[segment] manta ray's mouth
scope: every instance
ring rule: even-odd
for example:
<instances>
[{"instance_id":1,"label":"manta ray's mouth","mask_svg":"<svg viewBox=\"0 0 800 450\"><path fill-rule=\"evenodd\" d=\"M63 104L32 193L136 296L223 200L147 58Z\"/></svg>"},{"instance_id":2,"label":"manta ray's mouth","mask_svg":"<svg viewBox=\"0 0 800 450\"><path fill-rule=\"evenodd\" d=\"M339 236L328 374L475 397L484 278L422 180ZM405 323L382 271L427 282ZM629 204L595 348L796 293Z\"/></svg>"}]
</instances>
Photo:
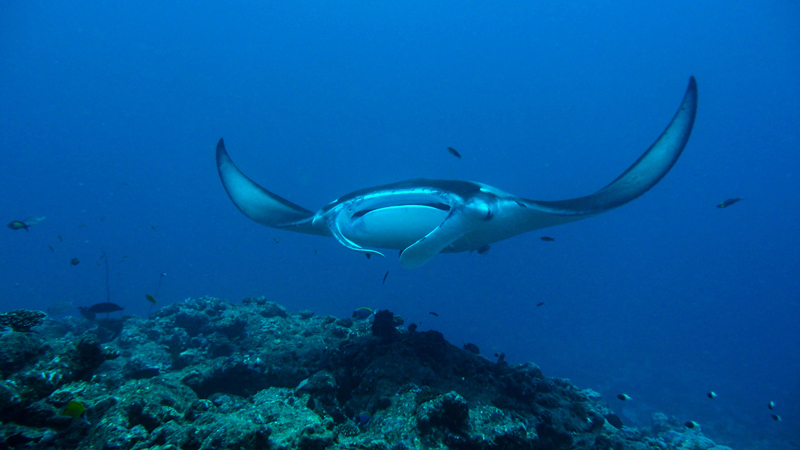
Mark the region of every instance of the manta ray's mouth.
<instances>
[{"instance_id":1,"label":"manta ray's mouth","mask_svg":"<svg viewBox=\"0 0 800 450\"><path fill-rule=\"evenodd\" d=\"M429 203L418 203L398 204L394 204L390 206L386 206L364 209L359 210L354 213L351 217L351 219L356 219L365 215L372 212L388 208L402 207L404 206L427 207L436 209L444 211L449 211L451 208L449 204L438 202L433 202Z\"/></svg>"}]
</instances>

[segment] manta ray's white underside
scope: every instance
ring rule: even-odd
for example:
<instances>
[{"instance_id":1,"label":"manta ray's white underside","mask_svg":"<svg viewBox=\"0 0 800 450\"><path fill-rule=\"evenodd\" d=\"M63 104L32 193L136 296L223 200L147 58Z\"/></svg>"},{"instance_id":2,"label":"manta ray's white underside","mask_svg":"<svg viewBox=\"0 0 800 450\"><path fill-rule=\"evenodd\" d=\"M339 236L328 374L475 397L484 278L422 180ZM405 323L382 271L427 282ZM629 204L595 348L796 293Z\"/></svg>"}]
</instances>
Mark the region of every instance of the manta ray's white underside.
<instances>
[{"instance_id":1,"label":"manta ray's white underside","mask_svg":"<svg viewBox=\"0 0 800 450\"><path fill-rule=\"evenodd\" d=\"M639 159L612 183L591 195L562 201L539 201L520 198L484 184L466 181L415 179L359 190L339 198L315 213L280 197L258 185L238 170L227 154L222 138L217 144L216 157L219 174L226 191L237 208L254 221L273 228L334 237L345 247L360 252L382 254L366 247L401 250L400 263L407 268L419 267L440 252L457 252L488 249L490 244L525 232L588 218L622 205L638 197L658 183L674 165L688 141L695 119L697 104L697 85L692 76L680 107L670 123L661 135Z\"/></svg>"}]
</instances>

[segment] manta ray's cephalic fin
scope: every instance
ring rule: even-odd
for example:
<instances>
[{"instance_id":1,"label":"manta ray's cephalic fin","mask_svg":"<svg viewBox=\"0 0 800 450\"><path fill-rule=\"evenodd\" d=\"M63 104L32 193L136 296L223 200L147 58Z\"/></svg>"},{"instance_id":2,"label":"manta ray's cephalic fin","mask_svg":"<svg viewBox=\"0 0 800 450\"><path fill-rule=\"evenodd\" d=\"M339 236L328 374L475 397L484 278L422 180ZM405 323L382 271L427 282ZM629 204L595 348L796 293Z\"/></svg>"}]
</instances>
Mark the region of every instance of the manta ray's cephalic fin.
<instances>
[{"instance_id":1,"label":"manta ray's cephalic fin","mask_svg":"<svg viewBox=\"0 0 800 450\"><path fill-rule=\"evenodd\" d=\"M470 226L462 211L456 210L451 210L449 214L439 226L410 246L403 250L400 256L400 262L403 267L409 269L420 267L455 241L463 236L470 230Z\"/></svg>"}]
</instances>

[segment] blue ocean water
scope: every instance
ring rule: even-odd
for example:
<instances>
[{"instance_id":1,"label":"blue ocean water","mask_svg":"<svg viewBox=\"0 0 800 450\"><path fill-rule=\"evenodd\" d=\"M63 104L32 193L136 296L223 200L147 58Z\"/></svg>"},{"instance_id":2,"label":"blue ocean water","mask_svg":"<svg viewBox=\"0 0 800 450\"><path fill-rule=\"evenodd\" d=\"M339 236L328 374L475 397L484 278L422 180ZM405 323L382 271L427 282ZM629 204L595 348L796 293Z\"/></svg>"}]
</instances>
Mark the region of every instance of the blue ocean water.
<instances>
[{"instance_id":1,"label":"blue ocean water","mask_svg":"<svg viewBox=\"0 0 800 450\"><path fill-rule=\"evenodd\" d=\"M83 306L106 300L104 252L110 265L110 296L129 313L147 316L149 305L144 296L157 290L160 306L206 295L233 300L263 295L292 309L346 317L357 307L387 308L426 329L437 329L456 345L472 341L488 356L503 351L510 362L534 361L550 376L563 377L602 393L628 424L646 424L655 410L700 423L708 437L735 448L794 448L800 441L800 256L800 188L800 7L794 2L678 1L660 4L641 2L329 2L12 2L0 17L0 209L5 223L35 215L47 218L27 231L5 229L0 235L0 309L43 309L60 300ZM230 202L219 181L214 160L215 141L224 136L231 157L254 181L312 211L352 190L417 177L480 181L526 198L556 200L586 195L606 185L630 165L658 136L678 106L690 75L697 76L701 101L694 130L683 156L662 182L640 199L602 216L500 242L487 254L442 254L415 271L402 269L394 252L369 260L329 239L269 229L247 220ZM723 210L714 206L730 196L746 200ZM772 399L784 421L773 421L766 406ZM622 391L633 398L624 404L613 397ZM461 151L461 161L446 152L448 145Z\"/></svg>"}]
</instances>

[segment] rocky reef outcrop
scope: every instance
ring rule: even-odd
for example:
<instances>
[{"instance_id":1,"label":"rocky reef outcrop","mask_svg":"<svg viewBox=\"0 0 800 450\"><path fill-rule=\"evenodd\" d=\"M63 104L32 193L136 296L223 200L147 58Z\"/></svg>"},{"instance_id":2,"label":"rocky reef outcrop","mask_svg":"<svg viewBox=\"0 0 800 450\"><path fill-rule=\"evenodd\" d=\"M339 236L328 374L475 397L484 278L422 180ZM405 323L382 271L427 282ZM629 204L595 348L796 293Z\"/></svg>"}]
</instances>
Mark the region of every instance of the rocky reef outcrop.
<instances>
[{"instance_id":1,"label":"rocky reef outcrop","mask_svg":"<svg viewBox=\"0 0 800 450\"><path fill-rule=\"evenodd\" d=\"M510 365L500 355L490 358L479 355L475 346L464 349L451 345L436 331L418 332L389 311L377 312L371 320L316 316L308 310L292 315L279 305L262 298L246 298L239 305L207 297L164 307L148 320L136 317L108 318L92 322L82 318L49 319L31 329L10 327L0 334L0 369L6 381L0 381L0 448L61 449L305 449L505 449L726 450L700 433L662 415L655 415L652 429L625 428L596 392L580 389L567 380L547 378L535 364ZM76 401L86 410L75 414Z\"/></svg>"}]
</instances>

